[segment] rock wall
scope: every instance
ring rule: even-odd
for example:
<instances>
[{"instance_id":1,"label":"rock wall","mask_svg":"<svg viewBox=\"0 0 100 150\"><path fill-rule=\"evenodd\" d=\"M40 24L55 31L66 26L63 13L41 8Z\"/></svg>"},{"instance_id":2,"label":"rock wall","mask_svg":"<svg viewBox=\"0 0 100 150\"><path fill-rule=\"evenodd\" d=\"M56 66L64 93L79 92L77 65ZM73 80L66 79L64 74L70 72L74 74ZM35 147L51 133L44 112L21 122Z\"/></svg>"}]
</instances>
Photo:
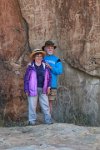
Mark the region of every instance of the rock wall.
<instances>
[{"instance_id":1,"label":"rock wall","mask_svg":"<svg viewBox=\"0 0 100 150\"><path fill-rule=\"evenodd\" d=\"M0 56L1 63L0 64L0 68L3 70L0 77L1 79L0 84L1 107L3 104L4 112L10 112L12 107L16 115L17 116L13 118L18 118L18 112L16 112L23 101L23 109L21 107L19 113L26 112L26 102L24 102L26 99L23 93L23 76L28 59L29 45L31 49L35 48L39 48L44 45L44 42L49 39L53 40L57 46L56 54L60 57L63 62L64 68L64 74L60 77L58 91L58 103L54 105L54 110L53 115L57 121L70 122L85 124L90 124L95 125L100 124L99 114L100 112L100 101L99 103L100 87L99 83L100 81L100 66L99 68L100 60L100 54L99 50L100 42L100 4L99 0L61 0L50 0L11 0L5 1L1 0L0 4ZM16 91L17 96L11 91ZM9 104L9 109L7 109ZM9 98L6 96L9 95ZM8 114L10 113L3 113Z\"/></svg>"},{"instance_id":2,"label":"rock wall","mask_svg":"<svg viewBox=\"0 0 100 150\"><path fill-rule=\"evenodd\" d=\"M81 125L86 125L99 126L100 124L100 116L99 118L100 110L100 100L99 102L100 94L100 79L96 77L90 76L87 74L76 69L70 67L70 65L68 65L65 63L64 62L65 71L63 77L61 77L60 82L59 88L58 89L57 102L54 103L53 117L59 122L67 122L76 124Z\"/></svg>"},{"instance_id":3,"label":"rock wall","mask_svg":"<svg viewBox=\"0 0 100 150\"><path fill-rule=\"evenodd\" d=\"M100 112L100 104L99 100L100 90L100 78L99 80L100 74L100 66L99 68L100 60L100 54L99 50L100 42L100 21L99 17L100 13L100 2L97 0L82 0L84 1L79 0L73 1L75 0L50 0L52 1L46 0L42 1L38 0L25 0L23 1L19 0L20 5L22 13L24 17L27 21L29 25L29 40L31 48L41 47L47 39L52 39L56 43L57 47L56 54L62 59L64 67L64 75L61 76L60 79L58 91L58 104L54 103L54 110L53 115L58 121L65 122L72 122L82 124L87 124L96 125L100 124L99 114Z\"/></svg>"},{"instance_id":4,"label":"rock wall","mask_svg":"<svg viewBox=\"0 0 100 150\"><path fill-rule=\"evenodd\" d=\"M57 39L56 34L56 13L55 6L56 2L52 0L51 1L47 0L22 0L24 1L20 0L19 1L23 17L25 18L29 26L29 41L31 48L35 48L40 47L44 44L45 41L49 39L53 39L56 43Z\"/></svg>"},{"instance_id":5,"label":"rock wall","mask_svg":"<svg viewBox=\"0 0 100 150\"><path fill-rule=\"evenodd\" d=\"M26 53L28 48L27 35L25 22L22 16L18 1L16 0L6 0L8 1L1 0L0 3L0 113L3 119L10 121L13 120L19 119L20 116L23 116L23 114L26 110L25 103L23 97L23 76L22 69L23 71L22 63L22 59L24 55L24 53Z\"/></svg>"},{"instance_id":6,"label":"rock wall","mask_svg":"<svg viewBox=\"0 0 100 150\"><path fill-rule=\"evenodd\" d=\"M99 0L82 0L84 1L79 0L73 1L75 0L68 1L70 0L50 0L52 1L46 0L42 1L38 0L39 1L33 0L22 0L24 1L19 0L21 8L22 13L24 17L27 21L29 25L29 39L31 47L41 47L41 45L43 45L45 40L51 39L55 41L58 47L58 53L62 55L66 62L70 64L70 65L91 75L95 76L99 76L100 74L99 66L100 62L100 54L99 50L100 36L100 4ZM62 51L62 54L59 52Z\"/></svg>"},{"instance_id":7,"label":"rock wall","mask_svg":"<svg viewBox=\"0 0 100 150\"><path fill-rule=\"evenodd\" d=\"M59 9L59 7L57 7L58 17L58 23L57 28L58 26L58 31L57 31L59 39L59 43L64 51L65 52L63 56L66 61L67 62L72 66L89 74L95 76L100 76L100 70L99 66L100 62L100 52L99 48L100 38L100 17L99 19L100 11L100 2L97 0L82 0L84 1L79 0L75 1L73 0L71 1L63 1L63 2Z\"/></svg>"}]
</instances>

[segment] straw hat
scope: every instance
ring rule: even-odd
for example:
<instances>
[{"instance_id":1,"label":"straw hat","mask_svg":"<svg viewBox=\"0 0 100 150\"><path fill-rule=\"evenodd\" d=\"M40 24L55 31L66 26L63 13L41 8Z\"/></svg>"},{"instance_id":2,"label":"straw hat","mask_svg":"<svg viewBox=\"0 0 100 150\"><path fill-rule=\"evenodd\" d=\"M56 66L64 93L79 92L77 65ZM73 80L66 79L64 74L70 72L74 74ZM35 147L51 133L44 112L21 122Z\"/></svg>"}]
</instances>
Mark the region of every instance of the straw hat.
<instances>
[{"instance_id":1,"label":"straw hat","mask_svg":"<svg viewBox=\"0 0 100 150\"><path fill-rule=\"evenodd\" d=\"M31 54L30 57L31 58L35 58L33 57L37 54L42 54L44 58L45 54L46 55L45 51L44 51L41 49L34 49Z\"/></svg>"}]
</instances>

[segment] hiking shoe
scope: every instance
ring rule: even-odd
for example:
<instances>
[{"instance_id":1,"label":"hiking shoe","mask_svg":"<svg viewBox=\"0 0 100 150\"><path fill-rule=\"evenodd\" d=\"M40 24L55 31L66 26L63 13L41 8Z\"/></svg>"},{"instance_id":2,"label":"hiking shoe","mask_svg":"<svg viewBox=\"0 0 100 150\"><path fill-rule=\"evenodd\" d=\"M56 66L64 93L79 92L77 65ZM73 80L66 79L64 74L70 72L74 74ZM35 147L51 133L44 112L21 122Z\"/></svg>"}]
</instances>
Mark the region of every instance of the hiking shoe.
<instances>
[{"instance_id":1,"label":"hiking shoe","mask_svg":"<svg viewBox=\"0 0 100 150\"><path fill-rule=\"evenodd\" d=\"M45 124L49 125L53 124L53 122L46 122Z\"/></svg>"},{"instance_id":2,"label":"hiking shoe","mask_svg":"<svg viewBox=\"0 0 100 150\"><path fill-rule=\"evenodd\" d=\"M28 122L28 125L31 126L35 126L37 124L34 122Z\"/></svg>"}]
</instances>

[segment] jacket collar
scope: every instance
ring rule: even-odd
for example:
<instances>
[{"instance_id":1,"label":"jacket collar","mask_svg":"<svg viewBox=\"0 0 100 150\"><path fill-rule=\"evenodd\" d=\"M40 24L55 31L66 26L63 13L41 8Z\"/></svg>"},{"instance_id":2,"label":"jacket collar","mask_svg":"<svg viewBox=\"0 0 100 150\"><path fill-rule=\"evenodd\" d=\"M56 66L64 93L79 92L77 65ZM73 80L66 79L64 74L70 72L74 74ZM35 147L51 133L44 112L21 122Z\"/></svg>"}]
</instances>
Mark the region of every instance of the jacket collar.
<instances>
[{"instance_id":1,"label":"jacket collar","mask_svg":"<svg viewBox=\"0 0 100 150\"><path fill-rule=\"evenodd\" d=\"M30 63L29 62L28 66L35 67L34 64L34 62ZM43 61L42 63L44 70L46 67L46 65Z\"/></svg>"}]
</instances>

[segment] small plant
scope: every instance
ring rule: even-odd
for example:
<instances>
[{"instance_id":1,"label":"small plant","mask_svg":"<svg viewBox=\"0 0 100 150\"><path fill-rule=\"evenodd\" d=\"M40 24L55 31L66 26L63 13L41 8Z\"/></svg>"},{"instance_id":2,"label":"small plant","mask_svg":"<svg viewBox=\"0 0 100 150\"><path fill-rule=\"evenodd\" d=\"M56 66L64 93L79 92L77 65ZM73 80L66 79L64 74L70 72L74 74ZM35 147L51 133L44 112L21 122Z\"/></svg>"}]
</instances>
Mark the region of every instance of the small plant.
<instances>
[{"instance_id":1,"label":"small plant","mask_svg":"<svg viewBox=\"0 0 100 150\"><path fill-rule=\"evenodd\" d=\"M70 110L68 118L67 118L69 123L72 123L77 125L88 126L93 126L93 122L92 124L90 115L86 114L88 115L82 113L79 109L75 110ZM67 120L66 119L66 121L67 121Z\"/></svg>"}]
</instances>

